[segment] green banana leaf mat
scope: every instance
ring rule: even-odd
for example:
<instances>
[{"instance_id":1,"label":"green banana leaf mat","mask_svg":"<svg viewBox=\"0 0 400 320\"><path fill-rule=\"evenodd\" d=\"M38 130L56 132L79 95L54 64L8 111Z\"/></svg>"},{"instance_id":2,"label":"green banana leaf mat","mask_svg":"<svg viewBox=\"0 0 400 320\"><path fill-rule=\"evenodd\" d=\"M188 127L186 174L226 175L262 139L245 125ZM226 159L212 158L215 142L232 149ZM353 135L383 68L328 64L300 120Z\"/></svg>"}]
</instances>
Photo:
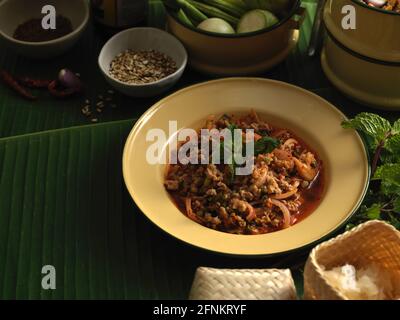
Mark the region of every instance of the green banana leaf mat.
<instances>
[{"instance_id":1,"label":"green banana leaf mat","mask_svg":"<svg viewBox=\"0 0 400 320\"><path fill-rule=\"evenodd\" d=\"M86 99L94 100L109 89L97 68L96 56L105 40L91 26L78 46L66 55L50 62L34 62L15 56L11 51L0 49L0 66L15 74L27 74L40 77L54 77L58 70L65 66L80 73L86 84L86 96L58 102L37 91L39 102L26 102L4 86L0 87L0 299L182 299L187 298L195 271L198 266L245 268L291 267L300 297L302 293L302 268L308 252L299 252L289 256L264 259L243 259L214 255L188 246L168 236L150 223L135 206L124 186L121 166L122 152L125 140L136 119L160 97L149 99L132 99L115 94L116 109L107 108L98 118L101 123L92 125L80 112ZM267 73L266 77L289 82L313 91L331 101L350 116L367 108L352 102L332 88L322 73L318 58L307 58L305 54L317 1L304 1L307 13L298 47L286 61ZM56 290L42 290L42 269L43 265L53 265L56 269ZM173 90L210 79L188 69L179 85ZM380 113L393 118L393 113Z\"/></svg>"}]
</instances>

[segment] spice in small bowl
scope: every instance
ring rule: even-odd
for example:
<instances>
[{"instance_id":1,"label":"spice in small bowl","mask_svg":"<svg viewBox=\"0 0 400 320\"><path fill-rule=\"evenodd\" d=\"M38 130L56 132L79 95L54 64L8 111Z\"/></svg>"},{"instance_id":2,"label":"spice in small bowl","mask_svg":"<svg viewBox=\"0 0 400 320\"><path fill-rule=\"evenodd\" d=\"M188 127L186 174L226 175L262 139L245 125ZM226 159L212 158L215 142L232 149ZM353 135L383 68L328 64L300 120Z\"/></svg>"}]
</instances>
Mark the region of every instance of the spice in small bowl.
<instances>
[{"instance_id":1,"label":"spice in small bowl","mask_svg":"<svg viewBox=\"0 0 400 320\"><path fill-rule=\"evenodd\" d=\"M73 31L72 23L69 18L67 18L62 15L56 16L57 26L55 29L44 29L42 26L42 19L37 18L37 19L34 18L26 21L18 26L15 31L13 37L17 40L29 42L42 42L54 40L62 37L67 35Z\"/></svg>"},{"instance_id":2,"label":"spice in small bowl","mask_svg":"<svg viewBox=\"0 0 400 320\"><path fill-rule=\"evenodd\" d=\"M71 49L83 35L85 30L89 23L90 13L90 2L81 0L70 1L62 0L43 1L9 0L0 0L0 42L19 55L32 59L43 60L56 57ZM45 16L41 14L44 4L51 4L56 9L55 16L55 21L48 15ZM42 18L46 18L44 22L53 24L54 21L56 29L47 29L42 27Z\"/></svg>"},{"instance_id":3,"label":"spice in small bowl","mask_svg":"<svg viewBox=\"0 0 400 320\"><path fill-rule=\"evenodd\" d=\"M143 27L145 28L133 28L125 30L115 35L103 46L98 59L99 67L107 82L115 89L123 94L133 97L150 97L158 95L165 92L175 85L182 76L186 66L188 57L185 49L179 40L170 34L160 29Z\"/></svg>"},{"instance_id":4,"label":"spice in small bowl","mask_svg":"<svg viewBox=\"0 0 400 320\"><path fill-rule=\"evenodd\" d=\"M176 72L177 66L174 60L166 54L155 50L145 51L125 50L125 51L116 56L111 63L109 72L111 76L120 81L125 83L138 85L141 84L146 84L158 81Z\"/></svg>"}]
</instances>

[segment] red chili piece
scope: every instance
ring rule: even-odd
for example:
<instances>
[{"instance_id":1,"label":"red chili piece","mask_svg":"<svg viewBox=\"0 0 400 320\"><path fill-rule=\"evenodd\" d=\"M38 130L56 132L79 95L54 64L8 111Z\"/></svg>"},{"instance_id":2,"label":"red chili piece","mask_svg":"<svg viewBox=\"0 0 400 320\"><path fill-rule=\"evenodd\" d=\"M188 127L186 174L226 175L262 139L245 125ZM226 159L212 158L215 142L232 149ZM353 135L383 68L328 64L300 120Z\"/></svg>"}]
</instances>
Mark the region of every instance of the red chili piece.
<instances>
[{"instance_id":1,"label":"red chili piece","mask_svg":"<svg viewBox=\"0 0 400 320\"><path fill-rule=\"evenodd\" d=\"M16 80L12 75L5 71L0 71L0 77L5 83L6 84L20 95L25 98L29 100L36 100L36 97L34 96L19 84Z\"/></svg>"},{"instance_id":2,"label":"red chili piece","mask_svg":"<svg viewBox=\"0 0 400 320\"><path fill-rule=\"evenodd\" d=\"M46 90L51 82L51 80L39 79L35 79L27 77L20 77L16 80L22 85L31 88L46 88Z\"/></svg>"},{"instance_id":3,"label":"red chili piece","mask_svg":"<svg viewBox=\"0 0 400 320\"><path fill-rule=\"evenodd\" d=\"M59 84L58 80L52 80L48 86L48 90L51 95L58 98L64 98L69 97L78 93L81 92L81 89L77 88L59 88Z\"/></svg>"}]
</instances>

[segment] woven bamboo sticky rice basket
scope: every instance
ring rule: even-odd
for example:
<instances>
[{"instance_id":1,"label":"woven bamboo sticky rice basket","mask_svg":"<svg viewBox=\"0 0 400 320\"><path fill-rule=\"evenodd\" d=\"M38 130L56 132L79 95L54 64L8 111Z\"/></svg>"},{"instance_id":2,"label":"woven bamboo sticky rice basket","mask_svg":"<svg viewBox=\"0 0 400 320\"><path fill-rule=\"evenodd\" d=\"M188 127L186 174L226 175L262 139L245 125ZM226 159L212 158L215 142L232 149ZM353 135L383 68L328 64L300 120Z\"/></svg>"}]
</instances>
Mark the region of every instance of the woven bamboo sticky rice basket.
<instances>
[{"instance_id":1,"label":"woven bamboo sticky rice basket","mask_svg":"<svg viewBox=\"0 0 400 320\"><path fill-rule=\"evenodd\" d=\"M363 268L373 265L377 266L383 272L391 277L392 281L395 285L394 292L395 297L400 297L400 233L395 228L388 224L377 220L373 220L358 226L347 232L319 245L312 250L306 264L304 274L304 299L339 300L347 300L346 296L341 292L330 285L324 276L324 270L328 270L348 264L355 265L356 269Z\"/></svg>"},{"instance_id":2,"label":"woven bamboo sticky rice basket","mask_svg":"<svg viewBox=\"0 0 400 320\"><path fill-rule=\"evenodd\" d=\"M217 269L213 268L199 267L196 272L189 298L191 300L292 300L296 299L296 291L293 279L289 269Z\"/></svg>"}]
</instances>

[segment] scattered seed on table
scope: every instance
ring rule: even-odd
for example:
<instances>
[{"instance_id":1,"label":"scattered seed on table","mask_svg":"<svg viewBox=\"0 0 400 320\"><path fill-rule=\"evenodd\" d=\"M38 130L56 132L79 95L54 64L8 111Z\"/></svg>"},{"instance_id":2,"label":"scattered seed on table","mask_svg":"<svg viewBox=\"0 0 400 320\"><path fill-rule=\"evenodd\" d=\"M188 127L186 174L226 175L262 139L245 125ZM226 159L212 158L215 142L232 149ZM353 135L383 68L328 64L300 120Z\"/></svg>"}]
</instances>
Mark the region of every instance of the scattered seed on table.
<instances>
[{"instance_id":1,"label":"scattered seed on table","mask_svg":"<svg viewBox=\"0 0 400 320\"><path fill-rule=\"evenodd\" d=\"M84 105L81 109L82 114L88 117L91 115L90 106L91 105Z\"/></svg>"},{"instance_id":2,"label":"scattered seed on table","mask_svg":"<svg viewBox=\"0 0 400 320\"><path fill-rule=\"evenodd\" d=\"M126 50L115 57L111 63L109 72L111 76L120 81L130 84L144 84L154 82L162 79L173 73L177 70L177 66L174 60L165 54L154 50L148 51L144 51Z\"/></svg>"},{"instance_id":3,"label":"scattered seed on table","mask_svg":"<svg viewBox=\"0 0 400 320\"><path fill-rule=\"evenodd\" d=\"M115 94L113 90L109 89L103 94L99 94L98 97L97 101L93 105L93 111L96 111L98 115L99 114L103 113L107 107L116 108L117 106L113 103L113 99L112 95ZM83 115L90 119L91 122L97 122L100 120L97 118L92 118L92 113L93 113L91 109L92 105L89 99L85 99L85 105L83 106L81 110Z\"/></svg>"}]
</instances>

